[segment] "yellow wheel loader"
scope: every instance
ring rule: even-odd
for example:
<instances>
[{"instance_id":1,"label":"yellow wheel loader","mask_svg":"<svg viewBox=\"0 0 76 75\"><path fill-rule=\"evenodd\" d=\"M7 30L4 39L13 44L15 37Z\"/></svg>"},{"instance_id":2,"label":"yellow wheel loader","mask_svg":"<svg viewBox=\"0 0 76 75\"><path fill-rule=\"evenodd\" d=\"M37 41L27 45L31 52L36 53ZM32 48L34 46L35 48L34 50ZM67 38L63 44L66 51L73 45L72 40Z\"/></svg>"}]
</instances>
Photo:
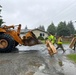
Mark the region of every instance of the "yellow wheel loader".
<instances>
[{"instance_id":1,"label":"yellow wheel loader","mask_svg":"<svg viewBox=\"0 0 76 75\"><path fill-rule=\"evenodd\" d=\"M21 25L21 24L17 25L13 26L15 25L8 26L4 25L5 26L0 27L0 52L8 52L12 51L13 47L14 48L19 44L27 46L31 46L42 43L40 42L39 42L35 35L32 31L27 32L23 37L20 37ZM17 29L15 29L15 26L17 26Z\"/></svg>"}]
</instances>

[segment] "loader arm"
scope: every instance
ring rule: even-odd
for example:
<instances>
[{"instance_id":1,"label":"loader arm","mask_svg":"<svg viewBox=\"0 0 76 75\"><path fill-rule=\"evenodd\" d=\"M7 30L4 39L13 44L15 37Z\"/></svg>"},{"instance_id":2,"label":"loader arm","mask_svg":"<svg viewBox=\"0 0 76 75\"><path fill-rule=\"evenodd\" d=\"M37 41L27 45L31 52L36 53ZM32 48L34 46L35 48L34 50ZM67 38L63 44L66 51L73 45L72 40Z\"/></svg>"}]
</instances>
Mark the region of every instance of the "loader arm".
<instances>
[{"instance_id":1,"label":"loader arm","mask_svg":"<svg viewBox=\"0 0 76 75\"><path fill-rule=\"evenodd\" d=\"M7 31L1 28L0 29L0 34L1 32L5 32Z\"/></svg>"},{"instance_id":2,"label":"loader arm","mask_svg":"<svg viewBox=\"0 0 76 75\"><path fill-rule=\"evenodd\" d=\"M18 35L20 35L21 28L21 24L19 24L17 31Z\"/></svg>"},{"instance_id":3,"label":"loader arm","mask_svg":"<svg viewBox=\"0 0 76 75\"><path fill-rule=\"evenodd\" d=\"M14 25L8 26L4 25L3 29L8 29L13 28L14 30Z\"/></svg>"}]
</instances>

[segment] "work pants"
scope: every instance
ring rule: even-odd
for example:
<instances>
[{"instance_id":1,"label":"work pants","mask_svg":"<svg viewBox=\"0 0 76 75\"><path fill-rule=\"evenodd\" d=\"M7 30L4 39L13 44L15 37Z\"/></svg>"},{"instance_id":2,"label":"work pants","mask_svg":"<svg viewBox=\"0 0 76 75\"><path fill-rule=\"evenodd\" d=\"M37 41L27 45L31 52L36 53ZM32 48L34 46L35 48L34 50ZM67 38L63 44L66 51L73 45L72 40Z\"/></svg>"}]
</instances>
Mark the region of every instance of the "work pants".
<instances>
[{"instance_id":1,"label":"work pants","mask_svg":"<svg viewBox=\"0 0 76 75\"><path fill-rule=\"evenodd\" d=\"M61 48L63 51L64 53L65 51L62 44L57 44L57 48L55 49Z\"/></svg>"}]
</instances>

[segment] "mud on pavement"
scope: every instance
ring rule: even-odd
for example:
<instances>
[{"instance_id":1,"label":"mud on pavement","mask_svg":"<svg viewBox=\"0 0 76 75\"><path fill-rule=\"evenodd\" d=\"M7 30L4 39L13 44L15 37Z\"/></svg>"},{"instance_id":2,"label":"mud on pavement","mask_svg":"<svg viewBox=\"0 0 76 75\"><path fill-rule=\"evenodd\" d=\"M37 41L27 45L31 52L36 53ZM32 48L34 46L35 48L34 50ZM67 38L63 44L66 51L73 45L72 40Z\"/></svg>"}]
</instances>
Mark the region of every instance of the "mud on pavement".
<instances>
[{"instance_id":1,"label":"mud on pavement","mask_svg":"<svg viewBox=\"0 0 76 75\"><path fill-rule=\"evenodd\" d=\"M16 50L15 52L15 50L11 53L0 53L0 75L75 75L76 68L75 63L74 65L71 61L67 60L66 56L65 55L70 52L68 52L69 50L72 51L67 47L69 46L64 45L67 50L66 53L63 54L61 50L59 50L57 54L56 54L52 57L49 55L47 49L45 45L41 44L42 45L38 45L30 47L26 46L27 47L23 46L18 46L17 49L18 47L18 51Z\"/></svg>"}]
</instances>

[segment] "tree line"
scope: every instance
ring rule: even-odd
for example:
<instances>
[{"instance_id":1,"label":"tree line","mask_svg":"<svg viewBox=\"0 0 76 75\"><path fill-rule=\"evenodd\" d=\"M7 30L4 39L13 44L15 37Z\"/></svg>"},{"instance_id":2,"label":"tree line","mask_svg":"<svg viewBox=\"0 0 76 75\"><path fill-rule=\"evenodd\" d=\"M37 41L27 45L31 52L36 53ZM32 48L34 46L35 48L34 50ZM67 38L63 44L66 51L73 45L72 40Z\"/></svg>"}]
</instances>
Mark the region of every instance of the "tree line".
<instances>
[{"instance_id":1,"label":"tree line","mask_svg":"<svg viewBox=\"0 0 76 75\"><path fill-rule=\"evenodd\" d=\"M51 33L55 35L59 35L57 36L61 35L66 36L70 36L76 34L76 31L72 21L69 21L67 24L66 21L62 22L63 21L59 22L59 23L56 27L53 22L48 26L46 31L49 33ZM38 28L45 31L45 29L44 25L40 25Z\"/></svg>"},{"instance_id":2,"label":"tree line","mask_svg":"<svg viewBox=\"0 0 76 75\"><path fill-rule=\"evenodd\" d=\"M48 26L47 31L49 34L51 32L53 34L66 36L70 36L75 34L76 32L75 28L72 21L69 21L66 25L66 21L62 22L62 21L56 26L55 27L54 23L52 23Z\"/></svg>"}]
</instances>

